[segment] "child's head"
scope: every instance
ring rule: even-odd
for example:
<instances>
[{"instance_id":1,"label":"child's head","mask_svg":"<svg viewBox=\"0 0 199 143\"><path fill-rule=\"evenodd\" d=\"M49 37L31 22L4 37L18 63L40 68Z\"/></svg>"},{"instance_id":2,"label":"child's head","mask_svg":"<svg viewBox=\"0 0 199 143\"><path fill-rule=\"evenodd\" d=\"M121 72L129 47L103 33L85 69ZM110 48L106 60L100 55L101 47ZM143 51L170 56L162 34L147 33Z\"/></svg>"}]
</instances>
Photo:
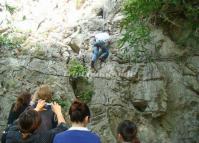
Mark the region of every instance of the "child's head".
<instances>
[{"instance_id":1,"label":"child's head","mask_svg":"<svg viewBox=\"0 0 199 143\"><path fill-rule=\"evenodd\" d=\"M128 120L125 120L119 124L117 129L118 139L119 141L124 142L130 142L135 143L139 142L137 138L137 129L136 125L132 122Z\"/></svg>"},{"instance_id":2,"label":"child's head","mask_svg":"<svg viewBox=\"0 0 199 143\"><path fill-rule=\"evenodd\" d=\"M53 93L49 86L47 85L41 85L39 88L38 92L37 95L38 93L38 98L46 101L47 102L52 100Z\"/></svg>"}]
</instances>

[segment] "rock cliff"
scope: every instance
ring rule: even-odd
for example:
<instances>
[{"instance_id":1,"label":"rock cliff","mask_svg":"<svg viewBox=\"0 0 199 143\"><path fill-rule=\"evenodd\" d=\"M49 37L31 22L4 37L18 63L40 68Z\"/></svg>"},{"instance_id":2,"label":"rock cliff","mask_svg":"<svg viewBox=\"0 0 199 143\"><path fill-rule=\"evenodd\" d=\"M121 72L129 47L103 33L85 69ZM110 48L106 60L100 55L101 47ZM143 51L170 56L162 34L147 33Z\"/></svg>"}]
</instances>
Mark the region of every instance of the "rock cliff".
<instances>
[{"instance_id":1,"label":"rock cliff","mask_svg":"<svg viewBox=\"0 0 199 143\"><path fill-rule=\"evenodd\" d=\"M80 1L66 0L61 0L57 1L53 0L21 0L11 1L7 0L0 3L0 30L1 34L16 37L25 36L25 41L20 48L9 48L5 45L0 46L0 132L5 128L9 110L17 95L22 90L29 90L33 93L37 86L46 83L50 85L58 98L63 98L67 102L71 102L81 90L87 88L92 91L92 98L89 104L92 112L92 121L89 127L100 135L103 143L116 143L116 128L119 122L125 119L130 119L137 123L139 130L138 134L142 143L198 143L199 139L199 53L197 42L195 50L189 50L190 47L182 48L164 34L163 29L154 29L152 32L152 45L145 45L151 48L154 54L154 61L148 61L144 60L136 63L129 63L120 58L116 42L121 36L119 24L123 16L120 12L121 0L84 0ZM106 63L103 63L100 68L97 64L98 72L94 73L89 70L87 76L73 82L69 76L68 63L72 58L77 58L85 63L86 67L90 67L90 58L92 50L91 46L92 36L106 28L111 29L113 36L114 46ZM13 7L13 13L10 11Z\"/></svg>"}]
</instances>

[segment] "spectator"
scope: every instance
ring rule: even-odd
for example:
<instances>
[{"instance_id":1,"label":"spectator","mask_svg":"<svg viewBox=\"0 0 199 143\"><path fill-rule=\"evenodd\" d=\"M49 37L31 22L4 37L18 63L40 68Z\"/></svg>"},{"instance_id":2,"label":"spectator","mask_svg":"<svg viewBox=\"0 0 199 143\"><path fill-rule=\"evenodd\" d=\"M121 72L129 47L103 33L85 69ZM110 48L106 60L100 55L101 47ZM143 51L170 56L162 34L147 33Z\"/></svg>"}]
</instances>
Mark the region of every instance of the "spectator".
<instances>
[{"instance_id":1,"label":"spectator","mask_svg":"<svg viewBox=\"0 0 199 143\"><path fill-rule=\"evenodd\" d=\"M46 131L42 132L36 132L36 131L39 127L41 123L41 118L39 112L44 108L42 107L46 104L44 100L39 100L37 105L35 109L30 109L23 112L19 117L17 124L11 126L6 136L6 143L51 143L56 133L58 133L67 129L64 118L61 112L61 107L56 103L52 104L52 111L56 114L58 121L58 125L56 128Z\"/></svg>"},{"instance_id":2,"label":"spectator","mask_svg":"<svg viewBox=\"0 0 199 143\"><path fill-rule=\"evenodd\" d=\"M137 137L137 129L136 125L132 122L128 120L125 120L119 124L117 129L118 139L121 143L140 143L140 142Z\"/></svg>"},{"instance_id":3,"label":"spectator","mask_svg":"<svg viewBox=\"0 0 199 143\"><path fill-rule=\"evenodd\" d=\"M97 135L86 128L87 125L90 121L90 111L87 105L84 103L78 101L74 101L70 107L69 111L70 119L72 123L72 127L68 130L58 134L55 137L53 143L101 143L100 139Z\"/></svg>"},{"instance_id":4,"label":"spectator","mask_svg":"<svg viewBox=\"0 0 199 143\"><path fill-rule=\"evenodd\" d=\"M51 109L50 103L46 103L45 105L39 112L42 121L40 126L37 130L37 132L40 132L47 131L47 130L55 128L57 125L57 121L55 117L55 115ZM33 108L36 107L37 103L37 100L41 99L47 101L45 102L50 102L52 101L53 93L51 89L50 90L50 86L46 85L41 85L36 91L34 94L30 104Z\"/></svg>"},{"instance_id":5,"label":"spectator","mask_svg":"<svg viewBox=\"0 0 199 143\"><path fill-rule=\"evenodd\" d=\"M19 116L29 105L31 98L31 94L28 92L22 92L17 98L16 102L12 104L12 106L9 113L8 120L7 124L9 125L13 123Z\"/></svg>"}]
</instances>

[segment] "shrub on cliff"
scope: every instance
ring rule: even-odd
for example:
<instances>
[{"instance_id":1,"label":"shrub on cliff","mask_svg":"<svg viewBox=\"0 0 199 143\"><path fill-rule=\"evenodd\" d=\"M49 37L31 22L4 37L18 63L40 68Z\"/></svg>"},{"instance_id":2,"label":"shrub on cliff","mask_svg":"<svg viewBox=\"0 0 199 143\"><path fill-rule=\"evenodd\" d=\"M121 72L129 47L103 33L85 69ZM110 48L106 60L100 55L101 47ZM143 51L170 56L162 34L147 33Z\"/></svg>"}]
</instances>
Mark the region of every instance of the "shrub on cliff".
<instances>
[{"instance_id":1,"label":"shrub on cliff","mask_svg":"<svg viewBox=\"0 0 199 143\"><path fill-rule=\"evenodd\" d=\"M125 16L121 24L121 26L125 32L124 33L120 43L121 48L125 43L129 43L129 47L134 48L134 53L139 53L133 56L141 56L140 51L142 52L144 48L143 48L146 43L149 42L150 36L150 29L153 27L161 27L168 36L179 45L184 45L189 38L195 39L197 42L199 38L199 2L192 0L124 0L122 11ZM189 29L190 33L183 34L187 36L182 37L184 29ZM175 33L179 33L175 37Z\"/></svg>"},{"instance_id":2,"label":"shrub on cliff","mask_svg":"<svg viewBox=\"0 0 199 143\"><path fill-rule=\"evenodd\" d=\"M88 70L87 67L86 67L79 62L78 60L74 59L75 60L71 60L69 64L69 75L72 77L78 77L85 76Z\"/></svg>"}]
</instances>

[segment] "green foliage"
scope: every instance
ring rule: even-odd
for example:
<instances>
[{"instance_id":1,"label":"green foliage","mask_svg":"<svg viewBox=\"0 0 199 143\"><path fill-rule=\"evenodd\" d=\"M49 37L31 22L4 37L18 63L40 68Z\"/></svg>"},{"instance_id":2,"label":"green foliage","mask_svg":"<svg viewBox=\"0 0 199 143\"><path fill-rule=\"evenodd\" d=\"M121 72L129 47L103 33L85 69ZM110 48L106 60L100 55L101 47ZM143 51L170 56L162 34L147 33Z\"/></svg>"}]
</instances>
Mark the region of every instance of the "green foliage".
<instances>
[{"instance_id":1,"label":"green foliage","mask_svg":"<svg viewBox=\"0 0 199 143\"><path fill-rule=\"evenodd\" d=\"M57 103L64 109L68 109L70 104L69 103L69 102L60 98L56 98L52 99L52 101Z\"/></svg>"},{"instance_id":2,"label":"green foliage","mask_svg":"<svg viewBox=\"0 0 199 143\"><path fill-rule=\"evenodd\" d=\"M165 22L175 25L175 19L180 18L182 18L186 20L195 25L198 21L199 15L199 3L191 0L190 1L180 0L125 0L123 6L123 13L124 13L126 17L123 22L123 26L126 27L130 24L141 21L142 22L147 22L144 20L156 20L153 22L158 22L160 21L164 23Z\"/></svg>"},{"instance_id":3,"label":"green foliage","mask_svg":"<svg viewBox=\"0 0 199 143\"><path fill-rule=\"evenodd\" d=\"M5 5L7 12L8 10L10 14L13 14L15 12L16 8L12 6L10 6L10 5L6 3Z\"/></svg>"},{"instance_id":4,"label":"green foliage","mask_svg":"<svg viewBox=\"0 0 199 143\"><path fill-rule=\"evenodd\" d=\"M132 59L132 54L134 59L138 59L142 54L140 53L150 53L143 47L151 40L150 33L151 25L163 27L166 33L172 32L169 36L173 36L172 33L175 33L175 31L182 32L171 40L176 40L177 43L181 43L185 41L189 38L195 38L193 37L199 38L199 33L198 35L199 27L199 3L192 0L188 1L182 0L126 0L123 2L123 6L122 10L125 16L125 17L121 23L121 28L125 30L124 34L120 41L120 47L125 49L124 56ZM184 32L183 31L186 26L186 29L188 25L188 29L191 29L191 33L180 41L179 35ZM126 42L130 48L125 48L123 47ZM185 26L185 22L189 23ZM132 51L133 53L128 54Z\"/></svg>"},{"instance_id":5,"label":"green foliage","mask_svg":"<svg viewBox=\"0 0 199 143\"><path fill-rule=\"evenodd\" d=\"M147 25L147 20L144 18L147 17L151 14L151 11L158 8L159 4L156 0L151 1L139 0L126 0L124 3L123 11L125 16L126 16L124 20L122 21L121 26L124 30L125 28L125 34L124 32L123 36L119 42L120 46L118 47L123 47L125 43L128 43L128 47L121 49L122 54L122 58L128 61L129 62L137 62L141 59L140 58L146 55L147 51L144 47L150 40L151 39L150 34L150 29Z\"/></svg>"},{"instance_id":6,"label":"green foliage","mask_svg":"<svg viewBox=\"0 0 199 143\"><path fill-rule=\"evenodd\" d=\"M125 0L124 3L123 7L123 11L126 17L124 21L125 22L125 26L127 26L127 25L132 23L132 19L133 20L134 20L133 22L138 21L147 17L151 14L156 10L158 10L161 4L160 0Z\"/></svg>"},{"instance_id":7,"label":"green foliage","mask_svg":"<svg viewBox=\"0 0 199 143\"><path fill-rule=\"evenodd\" d=\"M125 29L126 31L123 35L123 36L119 42L120 46L118 47L123 47L125 43L128 43L128 47L122 48L121 50L122 54L122 58L128 61L129 62L137 62L142 59L140 59L140 58L147 55L147 51L144 47L150 40L151 39L150 34L150 29L146 26L141 23L135 23L130 25ZM149 58L148 55L147 57Z\"/></svg>"},{"instance_id":8,"label":"green foliage","mask_svg":"<svg viewBox=\"0 0 199 143\"><path fill-rule=\"evenodd\" d=\"M27 19L25 15L22 17L22 19L23 21Z\"/></svg>"},{"instance_id":9,"label":"green foliage","mask_svg":"<svg viewBox=\"0 0 199 143\"><path fill-rule=\"evenodd\" d=\"M130 24L127 28L126 26L126 32L123 36L121 40L120 46L123 46L125 42L127 42L132 46L144 45L145 44L149 41L150 38L149 37L150 32L149 28L141 24L136 23L131 25Z\"/></svg>"},{"instance_id":10,"label":"green foliage","mask_svg":"<svg viewBox=\"0 0 199 143\"><path fill-rule=\"evenodd\" d=\"M88 70L87 67L86 67L79 62L78 60L74 59L75 60L71 60L69 64L69 75L72 77L76 77L85 76Z\"/></svg>"},{"instance_id":11,"label":"green foliage","mask_svg":"<svg viewBox=\"0 0 199 143\"><path fill-rule=\"evenodd\" d=\"M77 78L71 77L70 80L69 80L72 87L75 95L77 99L78 99L86 103L89 103L91 101L93 93L94 93L93 88L94 90L93 84L90 80L89 82L89 79L85 77L79 77Z\"/></svg>"},{"instance_id":12,"label":"green foliage","mask_svg":"<svg viewBox=\"0 0 199 143\"><path fill-rule=\"evenodd\" d=\"M25 43L23 42L27 39L23 36L19 37L9 37L6 35L0 35L0 46L4 46L8 48L20 48L22 43Z\"/></svg>"},{"instance_id":13,"label":"green foliage","mask_svg":"<svg viewBox=\"0 0 199 143\"><path fill-rule=\"evenodd\" d=\"M0 46L4 46L3 45L10 47L8 46L11 45L11 41L8 37L1 35L0 38Z\"/></svg>"},{"instance_id":14,"label":"green foliage","mask_svg":"<svg viewBox=\"0 0 199 143\"><path fill-rule=\"evenodd\" d=\"M34 46L35 51L34 52L34 56L39 57L45 57L45 52L42 47L43 47L43 45L39 43L36 43Z\"/></svg>"},{"instance_id":15,"label":"green foliage","mask_svg":"<svg viewBox=\"0 0 199 143\"><path fill-rule=\"evenodd\" d=\"M86 103L89 103L90 102L92 98L93 92L92 90L87 89L87 90L83 92L78 96L77 97L77 98Z\"/></svg>"},{"instance_id":16,"label":"green foliage","mask_svg":"<svg viewBox=\"0 0 199 143\"><path fill-rule=\"evenodd\" d=\"M123 35L122 39L120 41L120 47L122 47L127 41L128 43L131 47L137 47L141 46L142 48L148 41L149 43L150 37L150 31L148 27L143 25L144 24L139 23L135 23L133 24L132 24L127 27L126 26L126 31Z\"/></svg>"}]
</instances>

